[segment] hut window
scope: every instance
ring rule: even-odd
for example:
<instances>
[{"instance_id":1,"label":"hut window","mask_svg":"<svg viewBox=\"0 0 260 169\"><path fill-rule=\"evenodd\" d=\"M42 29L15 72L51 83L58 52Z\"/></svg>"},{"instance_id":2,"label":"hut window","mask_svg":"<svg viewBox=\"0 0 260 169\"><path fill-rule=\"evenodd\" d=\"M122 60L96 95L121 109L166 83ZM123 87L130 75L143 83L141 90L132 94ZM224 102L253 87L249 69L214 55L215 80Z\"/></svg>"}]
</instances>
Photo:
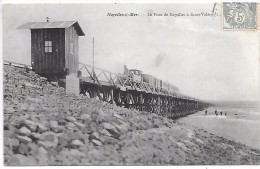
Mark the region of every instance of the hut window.
<instances>
[{"instance_id":1,"label":"hut window","mask_svg":"<svg viewBox=\"0 0 260 169\"><path fill-rule=\"evenodd\" d=\"M52 41L45 41L45 52L47 53L52 52Z\"/></svg>"}]
</instances>

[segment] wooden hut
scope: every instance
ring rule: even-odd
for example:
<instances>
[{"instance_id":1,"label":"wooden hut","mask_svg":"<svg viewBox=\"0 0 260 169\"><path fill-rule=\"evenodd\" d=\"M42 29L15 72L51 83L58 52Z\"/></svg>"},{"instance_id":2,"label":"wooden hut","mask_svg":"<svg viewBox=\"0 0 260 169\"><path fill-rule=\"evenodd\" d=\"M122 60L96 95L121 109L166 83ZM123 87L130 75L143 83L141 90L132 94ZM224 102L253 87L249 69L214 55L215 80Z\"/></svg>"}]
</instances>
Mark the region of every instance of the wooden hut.
<instances>
[{"instance_id":1,"label":"wooden hut","mask_svg":"<svg viewBox=\"0 0 260 169\"><path fill-rule=\"evenodd\" d=\"M77 21L61 21L51 22L50 23L48 19L47 22L29 22L22 25L17 29L31 29L31 64L33 71L41 75L51 78L64 79L66 75L73 73L77 73L78 69L78 62L79 58L78 53L78 36L83 36L85 35Z\"/></svg>"}]
</instances>

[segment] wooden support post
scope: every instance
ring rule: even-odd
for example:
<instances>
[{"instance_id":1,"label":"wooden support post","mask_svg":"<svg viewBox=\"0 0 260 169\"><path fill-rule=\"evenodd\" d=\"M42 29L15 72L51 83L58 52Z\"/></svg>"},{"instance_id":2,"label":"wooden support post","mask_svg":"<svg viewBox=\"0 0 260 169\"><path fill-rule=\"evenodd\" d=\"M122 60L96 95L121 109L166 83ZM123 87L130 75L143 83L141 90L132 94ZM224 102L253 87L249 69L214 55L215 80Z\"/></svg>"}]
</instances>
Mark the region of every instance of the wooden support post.
<instances>
[{"instance_id":1,"label":"wooden support post","mask_svg":"<svg viewBox=\"0 0 260 169\"><path fill-rule=\"evenodd\" d=\"M158 108L158 114L161 114L161 100L159 96L158 98L158 106L157 104Z\"/></svg>"},{"instance_id":2,"label":"wooden support post","mask_svg":"<svg viewBox=\"0 0 260 169\"><path fill-rule=\"evenodd\" d=\"M143 105L143 96L141 92L139 100L140 108L141 112L143 109L142 110Z\"/></svg>"},{"instance_id":3,"label":"wooden support post","mask_svg":"<svg viewBox=\"0 0 260 169\"><path fill-rule=\"evenodd\" d=\"M115 103L114 102L114 96L113 89L110 90L111 100L111 104Z\"/></svg>"}]
</instances>

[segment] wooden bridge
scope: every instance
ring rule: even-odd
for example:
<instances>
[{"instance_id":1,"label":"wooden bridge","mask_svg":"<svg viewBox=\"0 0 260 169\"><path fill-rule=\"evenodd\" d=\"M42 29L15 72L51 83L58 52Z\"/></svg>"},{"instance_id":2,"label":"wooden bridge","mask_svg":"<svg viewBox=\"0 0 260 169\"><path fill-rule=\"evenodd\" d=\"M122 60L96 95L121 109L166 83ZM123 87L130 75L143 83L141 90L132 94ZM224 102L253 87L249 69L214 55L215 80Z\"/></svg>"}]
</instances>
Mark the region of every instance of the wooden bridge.
<instances>
[{"instance_id":1,"label":"wooden bridge","mask_svg":"<svg viewBox=\"0 0 260 169\"><path fill-rule=\"evenodd\" d=\"M84 63L79 63L79 69L82 73L80 77L80 93L87 95L92 98L96 98L100 100L104 101L128 108L133 108L142 111L152 112L161 115L166 116L170 118L176 118L190 114L209 106L209 104L203 101L183 95L169 92L169 91L157 88L156 87L142 81L136 81L132 78L122 74L118 74L98 68L92 66Z\"/></svg>"}]
</instances>

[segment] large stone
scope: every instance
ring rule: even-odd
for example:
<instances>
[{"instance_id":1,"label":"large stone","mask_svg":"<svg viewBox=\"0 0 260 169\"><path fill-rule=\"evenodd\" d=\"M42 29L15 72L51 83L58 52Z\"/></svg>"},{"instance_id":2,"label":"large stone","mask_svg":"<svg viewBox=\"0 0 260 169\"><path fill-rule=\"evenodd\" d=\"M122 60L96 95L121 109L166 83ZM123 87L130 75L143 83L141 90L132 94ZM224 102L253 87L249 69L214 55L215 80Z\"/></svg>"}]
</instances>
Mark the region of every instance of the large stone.
<instances>
[{"instance_id":1,"label":"large stone","mask_svg":"<svg viewBox=\"0 0 260 169\"><path fill-rule=\"evenodd\" d=\"M35 132L31 133L31 137L34 139L38 139L38 141L41 137L41 134L39 133L33 133Z\"/></svg>"},{"instance_id":2,"label":"large stone","mask_svg":"<svg viewBox=\"0 0 260 169\"><path fill-rule=\"evenodd\" d=\"M41 77L39 78L43 81L47 81L47 78L45 77Z\"/></svg>"},{"instance_id":3,"label":"large stone","mask_svg":"<svg viewBox=\"0 0 260 169\"><path fill-rule=\"evenodd\" d=\"M72 131L76 129L76 125L74 123L70 122L68 123L67 123L66 127L67 129Z\"/></svg>"},{"instance_id":4,"label":"large stone","mask_svg":"<svg viewBox=\"0 0 260 169\"><path fill-rule=\"evenodd\" d=\"M40 144L46 148L53 147L57 146L58 142L58 136L57 134L53 132L48 131L42 134L40 140L42 140L38 143Z\"/></svg>"},{"instance_id":5,"label":"large stone","mask_svg":"<svg viewBox=\"0 0 260 169\"><path fill-rule=\"evenodd\" d=\"M93 139L100 140L100 138L99 133L95 132L94 131L91 135L90 133L89 139Z\"/></svg>"},{"instance_id":6,"label":"large stone","mask_svg":"<svg viewBox=\"0 0 260 169\"><path fill-rule=\"evenodd\" d=\"M70 150L69 151L69 155L71 155L73 157L80 158L85 156L85 154L76 149L72 149Z\"/></svg>"},{"instance_id":7,"label":"large stone","mask_svg":"<svg viewBox=\"0 0 260 169\"><path fill-rule=\"evenodd\" d=\"M52 85L56 87L58 87L58 85L59 87L58 82L51 82Z\"/></svg>"},{"instance_id":8,"label":"large stone","mask_svg":"<svg viewBox=\"0 0 260 169\"><path fill-rule=\"evenodd\" d=\"M35 144L37 143L31 142L33 143L28 143L27 146L29 147L30 151L30 153L29 154L33 156L36 156L38 149L38 145Z\"/></svg>"},{"instance_id":9,"label":"large stone","mask_svg":"<svg viewBox=\"0 0 260 169\"><path fill-rule=\"evenodd\" d=\"M47 149L53 148L57 146L57 144L53 142L47 141L39 141L38 144L40 146L42 146Z\"/></svg>"},{"instance_id":10,"label":"large stone","mask_svg":"<svg viewBox=\"0 0 260 169\"><path fill-rule=\"evenodd\" d=\"M29 153L29 146L28 148L27 144L21 143L19 146L18 152L21 154L26 155Z\"/></svg>"},{"instance_id":11,"label":"large stone","mask_svg":"<svg viewBox=\"0 0 260 169\"><path fill-rule=\"evenodd\" d=\"M84 146L84 145L81 141L77 139L78 140L74 140L71 142L71 146L72 145L76 147Z\"/></svg>"},{"instance_id":12,"label":"large stone","mask_svg":"<svg viewBox=\"0 0 260 169\"><path fill-rule=\"evenodd\" d=\"M17 154L13 156L10 162L10 165L15 166L34 166L38 165L38 164L36 160L33 156L29 156L27 157L21 154Z\"/></svg>"},{"instance_id":13,"label":"large stone","mask_svg":"<svg viewBox=\"0 0 260 169\"><path fill-rule=\"evenodd\" d=\"M118 119L124 120L125 119L116 113L112 113L114 114L112 115Z\"/></svg>"},{"instance_id":14,"label":"large stone","mask_svg":"<svg viewBox=\"0 0 260 169\"><path fill-rule=\"evenodd\" d=\"M122 125L115 126L117 130L121 132L121 133L125 133L128 132L128 131L130 127L129 125L125 123L126 124Z\"/></svg>"},{"instance_id":15,"label":"large stone","mask_svg":"<svg viewBox=\"0 0 260 169\"><path fill-rule=\"evenodd\" d=\"M79 118L84 122L82 123L87 123L91 122L91 118L90 115L86 114L82 114Z\"/></svg>"},{"instance_id":16,"label":"large stone","mask_svg":"<svg viewBox=\"0 0 260 169\"><path fill-rule=\"evenodd\" d=\"M103 145L101 141L93 139L90 141L92 142L94 146L102 146Z\"/></svg>"},{"instance_id":17,"label":"large stone","mask_svg":"<svg viewBox=\"0 0 260 169\"><path fill-rule=\"evenodd\" d=\"M79 95L80 90L79 87L80 86L79 83L79 79L77 75L77 73L70 73L70 74L66 76L66 94L69 95L77 95L75 96Z\"/></svg>"},{"instance_id":18,"label":"large stone","mask_svg":"<svg viewBox=\"0 0 260 169\"><path fill-rule=\"evenodd\" d=\"M66 119L71 122L76 122L77 121L76 118L72 117L73 116L68 116Z\"/></svg>"},{"instance_id":19,"label":"large stone","mask_svg":"<svg viewBox=\"0 0 260 169\"><path fill-rule=\"evenodd\" d=\"M50 121L50 126L52 130L52 131L57 132L61 130L61 128L59 126L57 121Z\"/></svg>"},{"instance_id":20,"label":"large stone","mask_svg":"<svg viewBox=\"0 0 260 169\"><path fill-rule=\"evenodd\" d=\"M49 157L48 159L48 154L47 150L42 147L41 146L38 150L38 153L36 158L38 159L39 165L48 165Z\"/></svg>"},{"instance_id":21,"label":"large stone","mask_svg":"<svg viewBox=\"0 0 260 169\"><path fill-rule=\"evenodd\" d=\"M86 128L84 124L78 122L74 122L74 123L78 128L82 130L82 129Z\"/></svg>"},{"instance_id":22,"label":"large stone","mask_svg":"<svg viewBox=\"0 0 260 169\"><path fill-rule=\"evenodd\" d=\"M9 141L11 141L12 148L14 152L18 150L19 146L19 140L15 138L13 138Z\"/></svg>"},{"instance_id":23,"label":"large stone","mask_svg":"<svg viewBox=\"0 0 260 169\"><path fill-rule=\"evenodd\" d=\"M62 135L58 136L58 145L62 146L66 146L71 138L70 138L68 134L64 133Z\"/></svg>"},{"instance_id":24,"label":"large stone","mask_svg":"<svg viewBox=\"0 0 260 169\"><path fill-rule=\"evenodd\" d=\"M112 124L108 123L102 123L102 125L105 129L116 130L114 126Z\"/></svg>"},{"instance_id":25,"label":"large stone","mask_svg":"<svg viewBox=\"0 0 260 169\"><path fill-rule=\"evenodd\" d=\"M112 136L113 137L117 139L119 139L120 135L120 134L116 128L114 127L115 126L109 123L104 123L102 124L103 126Z\"/></svg>"},{"instance_id":26,"label":"large stone","mask_svg":"<svg viewBox=\"0 0 260 169\"><path fill-rule=\"evenodd\" d=\"M37 128L38 132L42 133L48 130L48 128L46 126L39 122L35 123L37 124Z\"/></svg>"},{"instance_id":27,"label":"large stone","mask_svg":"<svg viewBox=\"0 0 260 169\"><path fill-rule=\"evenodd\" d=\"M17 139L21 142L27 144L30 142L32 142L32 139L26 136L17 136Z\"/></svg>"},{"instance_id":28,"label":"large stone","mask_svg":"<svg viewBox=\"0 0 260 169\"><path fill-rule=\"evenodd\" d=\"M106 119L107 115L102 111L104 110L100 109L97 108L93 110L91 114L91 119L94 121L102 122L107 120Z\"/></svg>"},{"instance_id":29,"label":"large stone","mask_svg":"<svg viewBox=\"0 0 260 169\"><path fill-rule=\"evenodd\" d=\"M112 135L105 129L103 129L98 132L103 135L111 137L110 136Z\"/></svg>"},{"instance_id":30,"label":"large stone","mask_svg":"<svg viewBox=\"0 0 260 169\"><path fill-rule=\"evenodd\" d=\"M31 132L27 127L24 126L20 128L19 131L19 132L21 135L30 136Z\"/></svg>"},{"instance_id":31,"label":"large stone","mask_svg":"<svg viewBox=\"0 0 260 169\"><path fill-rule=\"evenodd\" d=\"M36 130L37 124L34 122L30 120L25 120L27 119L23 120L20 122L21 125L25 125L27 127L32 131L35 132Z\"/></svg>"}]
</instances>

